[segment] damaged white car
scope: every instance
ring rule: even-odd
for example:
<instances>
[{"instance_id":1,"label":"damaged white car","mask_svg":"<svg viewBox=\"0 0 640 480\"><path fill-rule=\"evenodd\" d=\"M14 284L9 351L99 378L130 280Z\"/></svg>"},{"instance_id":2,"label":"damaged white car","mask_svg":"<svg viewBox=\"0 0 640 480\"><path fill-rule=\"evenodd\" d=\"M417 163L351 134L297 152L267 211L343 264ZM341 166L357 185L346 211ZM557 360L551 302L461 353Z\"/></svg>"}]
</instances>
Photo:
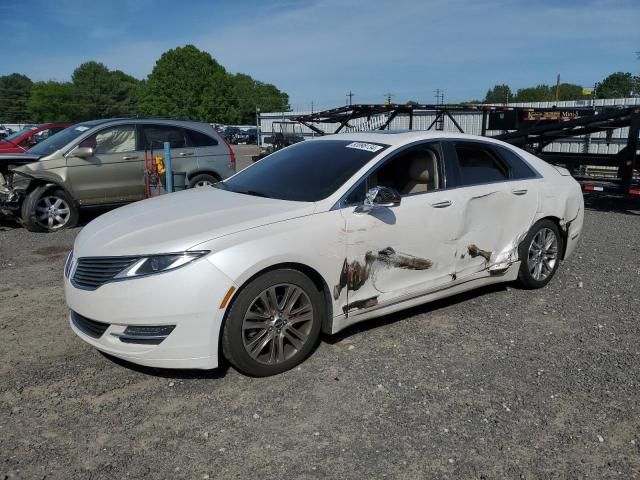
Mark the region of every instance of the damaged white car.
<instances>
[{"instance_id":1,"label":"damaged white car","mask_svg":"<svg viewBox=\"0 0 640 480\"><path fill-rule=\"evenodd\" d=\"M551 280L561 261L574 251L582 230L584 207L581 189L566 170L552 166L513 146L486 138L440 132L378 133L331 135L303 142L275 153L212 188L190 190L132 204L98 217L80 232L65 267L65 288L72 330L84 340L103 352L143 365L173 368L215 368L223 356L241 372L259 377L276 374L299 364L312 350L321 332L334 333L361 321L493 283L516 281L525 288L541 288Z\"/></svg>"}]
</instances>

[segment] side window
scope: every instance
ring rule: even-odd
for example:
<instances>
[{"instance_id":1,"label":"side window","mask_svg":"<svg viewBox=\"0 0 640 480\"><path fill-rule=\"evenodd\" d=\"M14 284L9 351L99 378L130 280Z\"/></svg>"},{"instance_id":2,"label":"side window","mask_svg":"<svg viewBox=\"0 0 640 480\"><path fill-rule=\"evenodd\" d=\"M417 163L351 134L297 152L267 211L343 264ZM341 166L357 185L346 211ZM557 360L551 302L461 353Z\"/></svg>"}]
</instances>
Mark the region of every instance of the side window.
<instances>
[{"instance_id":1,"label":"side window","mask_svg":"<svg viewBox=\"0 0 640 480\"><path fill-rule=\"evenodd\" d=\"M189 142L189 146L196 147L201 147L214 146L218 145L218 141L214 138L201 132L193 130L186 130Z\"/></svg>"},{"instance_id":2,"label":"side window","mask_svg":"<svg viewBox=\"0 0 640 480\"><path fill-rule=\"evenodd\" d=\"M346 199L348 205L363 203L367 189L379 186L386 186L394 189L404 196L429 192L442 188L442 160L441 149L438 143L432 142L405 150L391 158L373 172L352 191Z\"/></svg>"},{"instance_id":3,"label":"side window","mask_svg":"<svg viewBox=\"0 0 640 480\"><path fill-rule=\"evenodd\" d=\"M460 182L462 186L503 181L510 178L509 168L490 147L479 144L474 144L456 143L455 147L460 173Z\"/></svg>"},{"instance_id":4,"label":"side window","mask_svg":"<svg viewBox=\"0 0 640 480\"><path fill-rule=\"evenodd\" d=\"M511 172L511 179L517 180L533 178L536 178L536 172L521 158L514 152L507 148L501 147L496 147L501 157L509 164Z\"/></svg>"},{"instance_id":5,"label":"side window","mask_svg":"<svg viewBox=\"0 0 640 480\"><path fill-rule=\"evenodd\" d=\"M143 131L145 140L144 144L147 148L162 149L165 142L169 142L171 148L183 148L187 146L185 139L184 131L182 128L165 125L143 125Z\"/></svg>"},{"instance_id":6,"label":"side window","mask_svg":"<svg viewBox=\"0 0 640 480\"><path fill-rule=\"evenodd\" d=\"M89 147L94 149L95 154L113 154L118 153L131 152L136 150L136 142L135 127L132 125L121 125L104 129L82 141L80 147Z\"/></svg>"}]
</instances>

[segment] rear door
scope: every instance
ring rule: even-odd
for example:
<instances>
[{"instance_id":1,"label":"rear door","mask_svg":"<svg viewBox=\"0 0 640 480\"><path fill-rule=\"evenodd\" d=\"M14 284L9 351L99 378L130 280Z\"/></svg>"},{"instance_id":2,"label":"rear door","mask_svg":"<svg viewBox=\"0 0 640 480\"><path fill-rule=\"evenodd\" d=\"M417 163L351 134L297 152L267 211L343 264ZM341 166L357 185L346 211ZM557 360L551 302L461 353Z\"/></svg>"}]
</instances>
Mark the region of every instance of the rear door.
<instances>
[{"instance_id":1,"label":"rear door","mask_svg":"<svg viewBox=\"0 0 640 480\"><path fill-rule=\"evenodd\" d=\"M71 156L67 157L67 163L69 180L74 196L83 204L101 204L130 202L144 198L143 160L143 152L140 148L137 136L137 130L135 124L123 124L119 125L103 128L81 142L78 146L94 148L94 156L85 159Z\"/></svg>"},{"instance_id":2,"label":"rear door","mask_svg":"<svg viewBox=\"0 0 640 480\"><path fill-rule=\"evenodd\" d=\"M167 141L170 145L173 172L186 172L193 168L197 161L196 150L189 142L184 129L178 126L162 124L154 124L150 123L142 125L142 133L143 143L148 149L153 151L153 156L163 156L164 144Z\"/></svg>"},{"instance_id":3,"label":"rear door","mask_svg":"<svg viewBox=\"0 0 640 480\"><path fill-rule=\"evenodd\" d=\"M456 189L460 191L459 198L463 203L461 229L457 236L456 275L459 279L483 271L500 270L517 260L517 247L526 234L537 211L538 199L538 176L534 170L507 147L479 141L452 141L447 143L447 152L454 160Z\"/></svg>"},{"instance_id":4,"label":"rear door","mask_svg":"<svg viewBox=\"0 0 640 480\"><path fill-rule=\"evenodd\" d=\"M187 138L194 150L197 158L197 172L206 172L215 174L218 178L223 179L235 173L235 168L231 163L229 148L221 139L216 138L217 136L212 129L211 134L206 134L198 130L186 128Z\"/></svg>"}]
</instances>

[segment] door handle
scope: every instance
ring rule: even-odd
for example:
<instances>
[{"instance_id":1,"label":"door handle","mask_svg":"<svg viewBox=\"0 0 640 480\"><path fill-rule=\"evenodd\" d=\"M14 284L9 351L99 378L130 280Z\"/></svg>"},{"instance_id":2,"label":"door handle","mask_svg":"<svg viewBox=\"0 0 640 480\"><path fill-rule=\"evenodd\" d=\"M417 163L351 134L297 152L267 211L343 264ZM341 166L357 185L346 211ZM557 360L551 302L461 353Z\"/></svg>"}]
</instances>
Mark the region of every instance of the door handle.
<instances>
[{"instance_id":1,"label":"door handle","mask_svg":"<svg viewBox=\"0 0 640 480\"><path fill-rule=\"evenodd\" d=\"M437 202L431 204L432 207L437 208L444 208L448 207L452 205L452 201L448 200L443 201Z\"/></svg>"},{"instance_id":2,"label":"door handle","mask_svg":"<svg viewBox=\"0 0 640 480\"><path fill-rule=\"evenodd\" d=\"M188 156L192 156L193 154L193 152L181 152L180 151L179 156L183 157Z\"/></svg>"},{"instance_id":3,"label":"door handle","mask_svg":"<svg viewBox=\"0 0 640 480\"><path fill-rule=\"evenodd\" d=\"M138 157L136 156L123 156L122 159L125 160L129 160L138 159Z\"/></svg>"},{"instance_id":4,"label":"door handle","mask_svg":"<svg viewBox=\"0 0 640 480\"><path fill-rule=\"evenodd\" d=\"M515 189L511 191L514 195L518 195L519 196L524 195L529 191L526 189Z\"/></svg>"}]
</instances>

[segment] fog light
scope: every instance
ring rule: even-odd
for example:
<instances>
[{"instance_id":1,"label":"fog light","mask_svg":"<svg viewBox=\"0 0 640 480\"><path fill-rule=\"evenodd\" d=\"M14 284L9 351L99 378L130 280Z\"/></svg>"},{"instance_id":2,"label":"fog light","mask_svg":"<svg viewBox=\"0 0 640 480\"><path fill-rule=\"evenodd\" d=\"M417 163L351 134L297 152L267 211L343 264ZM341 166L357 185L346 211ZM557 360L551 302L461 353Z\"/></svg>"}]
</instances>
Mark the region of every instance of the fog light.
<instances>
[{"instance_id":1,"label":"fog light","mask_svg":"<svg viewBox=\"0 0 640 480\"><path fill-rule=\"evenodd\" d=\"M117 337L124 343L150 344L155 345L159 344L175 329L175 325L165 325L161 326L128 326L123 333L111 333L111 335Z\"/></svg>"}]
</instances>

